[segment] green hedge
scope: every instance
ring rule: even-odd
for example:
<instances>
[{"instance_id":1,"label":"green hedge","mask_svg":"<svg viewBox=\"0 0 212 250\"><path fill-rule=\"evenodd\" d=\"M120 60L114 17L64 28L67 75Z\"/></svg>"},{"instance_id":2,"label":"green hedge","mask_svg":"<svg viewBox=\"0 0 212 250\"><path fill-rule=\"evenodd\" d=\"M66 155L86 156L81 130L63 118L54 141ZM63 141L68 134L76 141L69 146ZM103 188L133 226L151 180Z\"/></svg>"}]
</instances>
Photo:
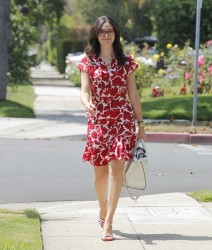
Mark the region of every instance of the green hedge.
<instances>
[{"instance_id":1,"label":"green hedge","mask_svg":"<svg viewBox=\"0 0 212 250\"><path fill-rule=\"evenodd\" d=\"M65 63L65 59L68 53L72 53L81 52L83 51L85 46L85 42L83 41L76 41L62 40L64 41L59 41L57 45L57 67L60 73L64 73L66 65Z\"/></svg>"}]
</instances>

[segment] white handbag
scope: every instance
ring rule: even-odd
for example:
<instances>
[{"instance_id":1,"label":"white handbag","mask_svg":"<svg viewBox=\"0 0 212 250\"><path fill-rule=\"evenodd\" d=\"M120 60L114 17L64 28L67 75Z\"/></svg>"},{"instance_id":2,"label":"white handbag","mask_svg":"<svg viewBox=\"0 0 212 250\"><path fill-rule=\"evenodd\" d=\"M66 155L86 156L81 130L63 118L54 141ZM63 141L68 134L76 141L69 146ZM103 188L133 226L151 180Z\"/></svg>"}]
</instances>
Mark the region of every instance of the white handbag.
<instances>
[{"instance_id":1,"label":"white handbag","mask_svg":"<svg viewBox=\"0 0 212 250\"><path fill-rule=\"evenodd\" d=\"M143 140L139 140L141 141L138 141L132 152L133 156L133 159L126 162L124 169L124 177L123 186L125 186L127 192L131 199L135 201L139 198L140 195L136 197L131 194L129 190L130 189L142 190L143 191L146 187L146 176L148 164L147 159L147 151Z\"/></svg>"}]
</instances>

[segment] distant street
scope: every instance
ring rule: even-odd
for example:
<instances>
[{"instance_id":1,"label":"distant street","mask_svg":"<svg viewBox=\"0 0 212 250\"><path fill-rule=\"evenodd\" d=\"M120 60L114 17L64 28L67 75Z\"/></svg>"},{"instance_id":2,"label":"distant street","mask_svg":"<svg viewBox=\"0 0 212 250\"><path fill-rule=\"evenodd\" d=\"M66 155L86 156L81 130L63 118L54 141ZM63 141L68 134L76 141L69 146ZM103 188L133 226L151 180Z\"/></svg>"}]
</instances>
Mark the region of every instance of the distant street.
<instances>
[{"instance_id":1,"label":"distant street","mask_svg":"<svg viewBox=\"0 0 212 250\"><path fill-rule=\"evenodd\" d=\"M87 163L82 163L81 156L85 146L85 142L79 141L57 140L44 140L0 139L0 203L47 201L97 200L93 188L93 168ZM212 189L212 183L211 179L212 173L212 146L198 146L158 143L147 143L149 162L149 168L147 188L143 195L173 192L187 192L205 189ZM121 196L126 196L124 188Z\"/></svg>"}]
</instances>

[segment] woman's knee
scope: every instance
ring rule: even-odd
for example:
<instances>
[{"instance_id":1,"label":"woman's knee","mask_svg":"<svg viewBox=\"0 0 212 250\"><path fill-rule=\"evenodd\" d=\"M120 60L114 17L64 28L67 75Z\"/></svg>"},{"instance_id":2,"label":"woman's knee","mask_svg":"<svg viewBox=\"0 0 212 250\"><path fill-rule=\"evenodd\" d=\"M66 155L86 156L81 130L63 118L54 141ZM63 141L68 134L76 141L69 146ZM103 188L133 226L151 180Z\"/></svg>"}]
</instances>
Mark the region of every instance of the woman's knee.
<instances>
[{"instance_id":1,"label":"woman's knee","mask_svg":"<svg viewBox=\"0 0 212 250\"><path fill-rule=\"evenodd\" d=\"M100 169L102 170L98 169L95 169L94 173L95 172L94 178L95 182L96 183L105 183L107 181L108 177L108 169L106 166L105 169Z\"/></svg>"},{"instance_id":2,"label":"woman's knee","mask_svg":"<svg viewBox=\"0 0 212 250\"><path fill-rule=\"evenodd\" d=\"M123 172L125 161L123 160L115 160L111 162L110 171L110 176L113 176L115 178L119 178L123 177Z\"/></svg>"},{"instance_id":3,"label":"woman's knee","mask_svg":"<svg viewBox=\"0 0 212 250\"><path fill-rule=\"evenodd\" d=\"M101 175L95 176L95 183L102 184L100 183L105 183L106 182L108 178L108 174L105 174Z\"/></svg>"}]
</instances>

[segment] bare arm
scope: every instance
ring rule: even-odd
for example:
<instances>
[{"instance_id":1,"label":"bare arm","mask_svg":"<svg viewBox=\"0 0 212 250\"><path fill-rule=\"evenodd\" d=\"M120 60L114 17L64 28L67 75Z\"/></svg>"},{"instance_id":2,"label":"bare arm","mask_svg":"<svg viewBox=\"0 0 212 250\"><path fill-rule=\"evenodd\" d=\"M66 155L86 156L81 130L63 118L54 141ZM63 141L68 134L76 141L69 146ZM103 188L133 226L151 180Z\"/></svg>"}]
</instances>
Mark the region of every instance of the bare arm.
<instances>
[{"instance_id":1,"label":"bare arm","mask_svg":"<svg viewBox=\"0 0 212 250\"><path fill-rule=\"evenodd\" d=\"M81 87L80 98L81 102L85 108L86 113L87 115L91 115L93 114L95 110L95 106L91 103L90 98L90 79L88 73L81 71Z\"/></svg>"},{"instance_id":2,"label":"bare arm","mask_svg":"<svg viewBox=\"0 0 212 250\"><path fill-rule=\"evenodd\" d=\"M127 78L128 95L134 112L135 118L138 120L136 121L141 121L143 120L142 109L140 101L140 97L138 92L137 89L135 81L135 72L132 72ZM142 137L145 141L147 138L147 137L144 130L144 126L139 126L138 135L137 137L139 141Z\"/></svg>"}]
</instances>

